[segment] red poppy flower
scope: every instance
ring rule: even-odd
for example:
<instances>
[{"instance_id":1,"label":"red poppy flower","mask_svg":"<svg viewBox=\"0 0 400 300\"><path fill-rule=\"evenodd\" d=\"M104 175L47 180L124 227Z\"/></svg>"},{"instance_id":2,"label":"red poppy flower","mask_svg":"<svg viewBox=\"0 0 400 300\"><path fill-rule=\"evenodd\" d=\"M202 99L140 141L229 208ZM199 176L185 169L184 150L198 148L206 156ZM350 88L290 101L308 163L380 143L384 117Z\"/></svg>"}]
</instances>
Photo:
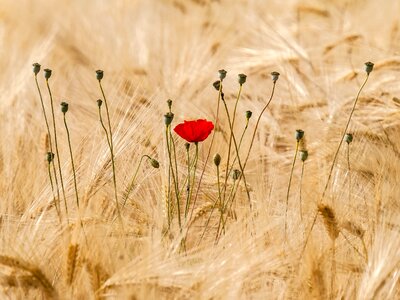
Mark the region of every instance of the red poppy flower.
<instances>
[{"instance_id":1,"label":"red poppy flower","mask_svg":"<svg viewBox=\"0 0 400 300\"><path fill-rule=\"evenodd\" d=\"M200 142L205 140L209 135L214 128L214 124L212 122L202 119L198 119L200 120L186 121L183 123L178 124L174 129L177 134L184 139L189 142Z\"/></svg>"}]
</instances>

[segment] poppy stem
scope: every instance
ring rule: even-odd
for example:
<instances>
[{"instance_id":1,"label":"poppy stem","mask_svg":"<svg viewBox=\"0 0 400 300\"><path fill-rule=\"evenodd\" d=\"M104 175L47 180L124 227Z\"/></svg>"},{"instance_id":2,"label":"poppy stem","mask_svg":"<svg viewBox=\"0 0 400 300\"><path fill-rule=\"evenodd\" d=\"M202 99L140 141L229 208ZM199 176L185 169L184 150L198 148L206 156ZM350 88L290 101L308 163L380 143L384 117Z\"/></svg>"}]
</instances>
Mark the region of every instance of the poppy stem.
<instances>
[{"instance_id":1,"label":"poppy stem","mask_svg":"<svg viewBox=\"0 0 400 300\"><path fill-rule=\"evenodd\" d=\"M227 211L228 203L229 203L229 199L231 199L232 195L235 190L235 183L236 179L234 179L234 181L228 197L228 201L223 205L222 218L220 219L220 223L222 220L222 227L221 232L225 232L225 226L228 216L227 214L224 220L223 215ZM233 202L233 198L230 202L230 205L228 211L232 211ZM220 224L217 226L220 227ZM218 235L218 232L217 233Z\"/></svg>"},{"instance_id":2,"label":"poppy stem","mask_svg":"<svg viewBox=\"0 0 400 300\"><path fill-rule=\"evenodd\" d=\"M67 220L69 220L68 208L66 199L64 186L62 174L61 167L60 157L58 147L57 133L56 126L54 110L53 99L48 79L46 77L46 83L50 99L53 124L53 128L55 145L56 154L58 166L58 170L59 172L61 185L64 203L67 217ZM50 140L50 135L49 138Z\"/></svg>"},{"instance_id":3,"label":"poppy stem","mask_svg":"<svg viewBox=\"0 0 400 300\"><path fill-rule=\"evenodd\" d=\"M285 216L285 226L284 228L285 238L286 240L287 234L287 216L289 201L290 190L292 178L298 152L299 146L299 140L297 140L296 143L295 155L294 156L291 169L289 180L287 191L286 199Z\"/></svg>"},{"instance_id":4,"label":"poppy stem","mask_svg":"<svg viewBox=\"0 0 400 300\"><path fill-rule=\"evenodd\" d=\"M234 133L234 131L233 133L236 116L236 112L238 101L239 101L242 89L242 84L240 84L239 90L237 95L235 104L232 119L232 123L230 120L228 108L226 107L226 112L228 116L229 123L230 129L230 133L228 149L227 161L226 166L225 178L224 185L223 196L224 202L226 197L226 192L229 168L230 164L230 157L232 144L232 140ZM238 148L236 146L237 154L237 158L239 155ZM226 106L224 98L223 101L225 105Z\"/></svg>"},{"instance_id":5,"label":"poppy stem","mask_svg":"<svg viewBox=\"0 0 400 300\"><path fill-rule=\"evenodd\" d=\"M225 101L223 97L222 96L222 101L224 105L228 119L228 123L229 123L232 136L234 143L235 149L237 154L238 162L240 168L241 174L239 178L243 177L245 187L248 199L250 210L252 210L252 206L250 197L250 193L247 184L245 174L243 173L244 169L242 164L241 161L238 148L237 142L234 134L232 125L228 108ZM225 179L224 194L226 190L226 188L227 178L225 178ZM228 164L227 167L228 169Z\"/></svg>"},{"instance_id":6,"label":"poppy stem","mask_svg":"<svg viewBox=\"0 0 400 300\"><path fill-rule=\"evenodd\" d=\"M34 76L36 85L39 95L42 111L46 126L47 132L49 139L49 152L53 153L53 149L51 133L47 116L41 91L38 82L36 73ZM57 174L54 162L52 159L52 164L54 176L54 180L56 189L57 197L57 201L55 201L55 206L58 214L60 215L61 211L60 197L59 190ZM49 175L51 176L51 172ZM50 164L49 167L50 169Z\"/></svg>"},{"instance_id":7,"label":"poppy stem","mask_svg":"<svg viewBox=\"0 0 400 300\"><path fill-rule=\"evenodd\" d=\"M185 185L187 180L187 195L186 200L185 215L185 219L187 216L187 214L189 206L190 192L191 191L190 182L191 165L190 158L190 144L188 143L189 146L186 147L187 157L187 178L184 184Z\"/></svg>"},{"instance_id":8,"label":"poppy stem","mask_svg":"<svg viewBox=\"0 0 400 300\"><path fill-rule=\"evenodd\" d=\"M123 223L120 209L118 199L117 187L116 172L114 154L113 140L111 124L109 111L108 104L100 79L98 80L99 84L99 87L101 91L105 105L106 109L107 120L108 126L108 143L110 151L112 166L113 176L114 194L117 213L118 217L120 220L122 227Z\"/></svg>"},{"instance_id":9,"label":"poppy stem","mask_svg":"<svg viewBox=\"0 0 400 300\"><path fill-rule=\"evenodd\" d=\"M167 125L165 135L166 133L167 148L168 152L169 164L169 168L171 172L174 186L177 204L178 221L180 229L182 229L181 217L180 204L179 197L179 193L176 181L176 177L175 177L173 165L172 160L171 147L171 143L170 138L172 138L171 134L170 133L170 125Z\"/></svg>"},{"instance_id":10,"label":"poppy stem","mask_svg":"<svg viewBox=\"0 0 400 300\"><path fill-rule=\"evenodd\" d=\"M61 215L59 209L57 207L57 203L55 194L54 190L54 186L51 173L51 161L49 161L48 164L48 174L51 187L53 198L54 203L56 208L57 214L60 220L60 224L62 222Z\"/></svg>"},{"instance_id":11,"label":"poppy stem","mask_svg":"<svg viewBox=\"0 0 400 300\"><path fill-rule=\"evenodd\" d=\"M300 216L300 220L303 221L302 204L302 185L304 173L305 166L305 162L303 160L302 164L301 173L300 181L299 196L299 208Z\"/></svg>"},{"instance_id":12,"label":"poppy stem","mask_svg":"<svg viewBox=\"0 0 400 300\"><path fill-rule=\"evenodd\" d=\"M198 142L195 142L195 156L194 161L193 176L192 176L188 178L189 186L189 198L186 204L185 215L185 219L187 216L187 215L190 205L192 197L193 191L194 186L195 182L196 173L198 161ZM192 181L190 184L190 179L192 179ZM190 175L190 171L189 169L189 173Z\"/></svg>"},{"instance_id":13,"label":"poppy stem","mask_svg":"<svg viewBox=\"0 0 400 300\"><path fill-rule=\"evenodd\" d=\"M345 136L348 130L349 125L357 104L360 94L367 82L369 77L368 71L365 79L358 92L356 97L351 111L346 124L345 128L343 132L338 146L335 153L331 166L327 181L320 199L318 200L316 212L315 212L311 226L307 234L305 242L302 249L300 257L304 256L303 255L314 227L315 226L318 215L318 205L322 202L324 198L329 185L329 184L333 171L339 151L343 142Z\"/></svg>"},{"instance_id":14,"label":"poppy stem","mask_svg":"<svg viewBox=\"0 0 400 300\"><path fill-rule=\"evenodd\" d=\"M220 101L222 92L223 80L221 78L220 82L217 101L216 115L215 122L215 129L213 132L211 139L210 145L208 149L208 151L199 179L197 186L196 192L193 203L189 219L192 219L193 214L196 204L201 183L204 175L208 160L209 160L211 152L214 142L216 133L219 127L219 119ZM189 231L187 231L186 236L188 232Z\"/></svg>"}]
</instances>

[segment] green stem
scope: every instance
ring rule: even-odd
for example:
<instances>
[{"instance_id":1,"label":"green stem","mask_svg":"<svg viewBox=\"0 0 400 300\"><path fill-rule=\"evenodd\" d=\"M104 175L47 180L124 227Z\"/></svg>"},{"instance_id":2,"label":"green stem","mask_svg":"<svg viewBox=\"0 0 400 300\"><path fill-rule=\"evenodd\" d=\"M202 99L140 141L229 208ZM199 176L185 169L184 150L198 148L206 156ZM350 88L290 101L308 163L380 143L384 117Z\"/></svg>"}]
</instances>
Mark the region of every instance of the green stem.
<instances>
[{"instance_id":1,"label":"green stem","mask_svg":"<svg viewBox=\"0 0 400 300\"><path fill-rule=\"evenodd\" d=\"M189 185L190 190L189 191L189 198L186 204L185 214L185 218L186 218L191 201L192 197L193 190L195 182L196 173L198 161L198 144L199 143L195 142L195 148L196 146L195 154L194 167L192 179L192 183L190 184ZM190 181L190 178L189 179Z\"/></svg>"},{"instance_id":2,"label":"green stem","mask_svg":"<svg viewBox=\"0 0 400 300\"><path fill-rule=\"evenodd\" d=\"M300 198L299 201L299 205L300 217L301 221L303 221L302 204L302 186L304 171L305 166L305 162L303 160L302 164L301 173L300 181L299 198Z\"/></svg>"},{"instance_id":3,"label":"green stem","mask_svg":"<svg viewBox=\"0 0 400 300\"><path fill-rule=\"evenodd\" d=\"M177 203L178 217L178 221L180 229L182 229L181 217L180 204L179 193L174 172L173 164L172 160L171 147L169 138L170 138L169 126L166 126L166 133L165 131L166 136L168 153L169 163L169 167L171 171L173 181L175 190L176 199Z\"/></svg>"},{"instance_id":4,"label":"green stem","mask_svg":"<svg viewBox=\"0 0 400 300\"><path fill-rule=\"evenodd\" d=\"M102 127L106 135L107 143L109 147L110 148L111 148L108 132L105 126L102 118L101 108L100 105L98 109L99 115L99 119Z\"/></svg>"},{"instance_id":5,"label":"green stem","mask_svg":"<svg viewBox=\"0 0 400 300\"><path fill-rule=\"evenodd\" d=\"M228 197L228 200L231 199L230 204L228 211L232 211L233 204L233 200L232 195L234 193L235 189L235 184L236 180L234 180L230 193ZM224 219L222 215L222 220L219 221L222 221L222 232L225 232L225 226L227 221L228 215ZM229 202L225 202L227 203L223 204L223 210L222 214L225 214L226 210L227 212L227 207Z\"/></svg>"},{"instance_id":6,"label":"green stem","mask_svg":"<svg viewBox=\"0 0 400 300\"><path fill-rule=\"evenodd\" d=\"M54 186L51 173L51 168L50 166L51 162L48 162L48 171L49 179L51 187L53 198L54 203L55 203L57 214L60 220L60 224L62 220L61 218L61 215L59 209L57 207L56 197L54 191Z\"/></svg>"},{"instance_id":7,"label":"green stem","mask_svg":"<svg viewBox=\"0 0 400 300\"><path fill-rule=\"evenodd\" d=\"M246 124L241 136L238 147L239 152L240 151L242 142L245 134L248 127L248 120L246 120ZM229 171L227 177L230 177L230 175L234 167L234 165L238 157L237 153L229 169Z\"/></svg>"},{"instance_id":8,"label":"green stem","mask_svg":"<svg viewBox=\"0 0 400 300\"><path fill-rule=\"evenodd\" d=\"M75 188L76 202L78 210L79 210L79 199L77 186L76 173L73 157L72 148L70 138L70 133L67 125L65 113L64 114L63 118L65 127L67 134L68 143L70 156L73 173L74 187Z\"/></svg>"},{"instance_id":9,"label":"green stem","mask_svg":"<svg viewBox=\"0 0 400 300\"><path fill-rule=\"evenodd\" d=\"M68 208L66 199L64 186L61 168L60 156L59 153L57 135L56 125L55 118L54 110L53 99L51 91L49 84L48 79L46 79L46 83L50 98L52 116L53 124L54 137L56 154L60 179L62 191L67 218L68 220ZM50 135L49 138L50 140Z\"/></svg>"},{"instance_id":10,"label":"green stem","mask_svg":"<svg viewBox=\"0 0 400 300\"><path fill-rule=\"evenodd\" d=\"M284 231L285 235L285 239L287 236L287 216L289 201L290 190L292 178L296 160L299 147L299 139L296 143L296 148L295 153L292 164L289 180L287 191L286 201L285 216L285 227Z\"/></svg>"},{"instance_id":11,"label":"green stem","mask_svg":"<svg viewBox=\"0 0 400 300\"><path fill-rule=\"evenodd\" d=\"M114 155L113 138L111 126L110 116L109 111L108 104L101 82L101 80L98 80L100 89L103 97L106 109L108 127L109 141L109 145L111 156L112 166L113 176L114 194L117 212L119 218L122 224L122 218L119 206L117 190L116 172L115 165Z\"/></svg>"},{"instance_id":12,"label":"green stem","mask_svg":"<svg viewBox=\"0 0 400 300\"><path fill-rule=\"evenodd\" d=\"M52 139L48 120L41 91L38 82L36 73L34 76L37 89L39 94L42 111L46 126L49 142L50 152L53 153ZM57 213L60 214L61 212L61 206L59 202L60 200L59 190L58 181L57 175L54 162L53 161L52 167L53 165L53 170L55 178L55 183L57 195L57 201L55 202L56 210L57 208ZM58 205L57 207L57 203L58 201Z\"/></svg>"},{"instance_id":13,"label":"green stem","mask_svg":"<svg viewBox=\"0 0 400 300\"><path fill-rule=\"evenodd\" d=\"M187 154L187 195L186 199L185 216L186 219L187 215L187 214L189 206L190 192L191 191L190 182L191 165L190 158L190 150L189 146L186 150ZM186 182L182 185L184 186L186 183Z\"/></svg>"}]
</instances>

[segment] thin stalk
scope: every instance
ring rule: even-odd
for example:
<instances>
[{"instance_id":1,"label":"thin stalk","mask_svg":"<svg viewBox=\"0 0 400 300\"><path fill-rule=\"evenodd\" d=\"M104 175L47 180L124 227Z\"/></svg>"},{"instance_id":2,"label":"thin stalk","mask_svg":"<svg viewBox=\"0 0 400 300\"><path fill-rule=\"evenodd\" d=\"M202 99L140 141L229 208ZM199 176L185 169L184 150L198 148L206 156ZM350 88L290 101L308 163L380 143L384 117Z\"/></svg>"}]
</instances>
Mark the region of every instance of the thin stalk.
<instances>
[{"instance_id":1,"label":"thin stalk","mask_svg":"<svg viewBox=\"0 0 400 300\"><path fill-rule=\"evenodd\" d=\"M335 253L335 239L333 239L332 242L332 254L331 271L331 299L334 299L335 291L335 278L336 270Z\"/></svg>"},{"instance_id":2,"label":"thin stalk","mask_svg":"<svg viewBox=\"0 0 400 300\"><path fill-rule=\"evenodd\" d=\"M79 200L77 184L76 176L76 172L73 158L72 149L70 138L70 133L67 125L65 113L64 114L63 118L65 127L67 134L68 143L70 156L73 173L74 186L76 199L76 202L78 210L79 210L80 205L79 204Z\"/></svg>"},{"instance_id":3,"label":"thin stalk","mask_svg":"<svg viewBox=\"0 0 400 300\"><path fill-rule=\"evenodd\" d=\"M67 218L68 220L68 208L65 194L65 190L63 181L60 158L58 146L57 134L55 118L54 110L53 99L51 91L48 80L46 77L46 83L48 91L50 97L51 109L53 124L54 137L56 154L58 166L58 170L59 172L61 185L64 202ZM49 134L49 138L50 140L50 136Z\"/></svg>"},{"instance_id":4,"label":"thin stalk","mask_svg":"<svg viewBox=\"0 0 400 300\"><path fill-rule=\"evenodd\" d=\"M345 128L343 132L338 146L333 159L328 178L323 191L322 195L317 204L318 205L322 202L325 196L332 174L336 161L339 151L344 139L345 135L347 131L352 117L354 112L361 92L367 82L369 77L369 73L367 73L365 81L364 81L359 90L356 97L351 111L346 124ZM302 258L302 254L303 255L307 245L309 239L316 222L318 215L318 207L314 215L313 220L311 224L311 226L306 237L305 243L302 250L301 255Z\"/></svg>"},{"instance_id":5,"label":"thin stalk","mask_svg":"<svg viewBox=\"0 0 400 300\"><path fill-rule=\"evenodd\" d=\"M222 90L222 84L223 80L221 80L220 83L217 101L216 117L215 122L215 128L212 135L210 144L207 155L205 161L197 186L196 193L194 199L193 204L190 215L190 219L192 218L194 209L196 204L201 183L204 175L208 160L209 160L213 144L214 144L215 136L217 129L219 125L219 116L220 102Z\"/></svg>"},{"instance_id":6,"label":"thin stalk","mask_svg":"<svg viewBox=\"0 0 400 300\"><path fill-rule=\"evenodd\" d=\"M230 134L228 147L228 151L226 167L225 178L223 192L223 197L225 201L226 194L226 190L227 184L230 159L231 150L232 144L232 140L234 132L233 132L236 115L237 105L240 98L241 93L242 89L242 84L240 84L239 90L237 95L235 104L232 118L232 122L230 122ZM229 118L229 113L227 108L226 106L226 111ZM239 156L239 152L237 150L237 156ZM223 99L224 103L226 102Z\"/></svg>"},{"instance_id":7,"label":"thin stalk","mask_svg":"<svg viewBox=\"0 0 400 300\"><path fill-rule=\"evenodd\" d=\"M290 191L291 183L293 176L294 169L296 161L298 151L299 147L299 140L297 140L296 143L295 155L294 156L291 169L289 180L287 191L286 199L285 216L285 227L284 231L285 235L285 240L287 236L287 216L289 201Z\"/></svg>"},{"instance_id":8,"label":"thin stalk","mask_svg":"<svg viewBox=\"0 0 400 300\"><path fill-rule=\"evenodd\" d=\"M134 186L135 181L138 174L138 172L142 163L142 162L145 157L149 159L151 159L150 156L146 155L142 155L142 156L137 167L133 177L132 178L131 183L129 184L125 194L123 198L123 201L122 208L124 207Z\"/></svg>"},{"instance_id":9,"label":"thin stalk","mask_svg":"<svg viewBox=\"0 0 400 300\"><path fill-rule=\"evenodd\" d=\"M178 191L179 189L179 178L177 162L176 149L175 145L175 141L172 135L171 130L171 126L169 126L169 134L172 147L172 151L174 155L174 163L175 169L176 183L178 187Z\"/></svg>"},{"instance_id":10,"label":"thin stalk","mask_svg":"<svg viewBox=\"0 0 400 300\"><path fill-rule=\"evenodd\" d=\"M225 227L228 217L228 215L226 215L225 220L222 215L222 219L219 221L222 221L222 227L221 231L224 232L225 232ZM230 192L229 195L228 199L231 199L232 194L235 192L235 180L233 184ZM223 213L224 215L227 210L228 203L227 201L224 205L223 203ZM233 203L233 197L232 200L230 203L230 205L228 211L232 211Z\"/></svg>"},{"instance_id":11,"label":"thin stalk","mask_svg":"<svg viewBox=\"0 0 400 300\"><path fill-rule=\"evenodd\" d=\"M351 176L350 159L350 145L348 142L347 149L347 164L348 168L349 184L348 197L349 205L351 202Z\"/></svg>"},{"instance_id":12,"label":"thin stalk","mask_svg":"<svg viewBox=\"0 0 400 300\"><path fill-rule=\"evenodd\" d=\"M50 152L53 153L53 149L52 142L51 134L49 124L47 117L43 99L41 91L38 82L36 73L34 76L37 89L39 94L42 111L46 126L47 132L49 138L49 142ZM60 198L59 190L58 181L56 170L54 162L53 162L52 166L53 166L54 179L56 188L57 196L57 200L55 203L56 207L57 211L58 210L59 215L61 211ZM58 201L58 206L57 208L57 203Z\"/></svg>"},{"instance_id":13,"label":"thin stalk","mask_svg":"<svg viewBox=\"0 0 400 300\"><path fill-rule=\"evenodd\" d=\"M243 139L248 127L249 120L247 118L246 123L246 124L242 133L240 139L238 147L239 152L240 151ZM237 153L229 169L228 174L227 176L230 177L230 175L233 169L234 165L235 164L238 157Z\"/></svg>"},{"instance_id":14,"label":"thin stalk","mask_svg":"<svg viewBox=\"0 0 400 300\"><path fill-rule=\"evenodd\" d=\"M192 183L190 184L189 185L190 188L189 193L189 198L186 204L185 214L185 218L187 217L188 209L189 209L192 196L194 186L195 182L196 173L198 161L198 144L199 143L195 142L195 147L196 147L195 151L194 166L193 175L191 179L192 179Z\"/></svg>"},{"instance_id":15,"label":"thin stalk","mask_svg":"<svg viewBox=\"0 0 400 300\"><path fill-rule=\"evenodd\" d=\"M299 196L299 205L300 217L301 221L303 221L302 204L302 185L304 173L305 163L303 160L302 164L301 173L300 181Z\"/></svg>"},{"instance_id":16,"label":"thin stalk","mask_svg":"<svg viewBox=\"0 0 400 300\"><path fill-rule=\"evenodd\" d=\"M117 213L119 218L122 224L122 218L119 206L117 190L116 172L115 167L114 153L113 140L111 125L108 103L101 83L101 80L98 80L100 89L103 97L106 109L108 127L109 141L109 145L111 156L112 165L113 177L114 193L116 205Z\"/></svg>"},{"instance_id":17,"label":"thin stalk","mask_svg":"<svg viewBox=\"0 0 400 300\"><path fill-rule=\"evenodd\" d=\"M48 171L49 179L51 187L53 198L54 203L55 203L57 214L60 220L60 224L62 220L61 218L61 215L59 209L58 210L57 205L56 198L54 190L54 186L51 173L51 168L50 166L51 162L48 162Z\"/></svg>"},{"instance_id":18,"label":"thin stalk","mask_svg":"<svg viewBox=\"0 0 400 300\"><path fill-rule=\"evenodd\" d=\"M186 202L185 213L185 217L186 219L188 208L189 208L190 190L191 192L190 181L191 166L190 159L190 149L188 146L186 150L187 154L187 193ZM184 186L186 183L186 182L182 185Z\"/></svg>"},{"instance_id":19,"label":"thin stalk","mask_svg":"<svg viewBox=\"0 0 400 300\"><path fill-rule=\"evenodd\" d=\"M107 143L109 147L110 148L111 148L108 132L104 124L101 111L101 106L98 107L99 116L99 120L104 131L106 135Z\"/></svg>"},{"instance_id":20,"label":"thin stalk","mask_svg":"<svg viewBox=\"0 0 400 300\"><path fill-rule=\"evenodd\" d=\"M239 153L237 142L234 134L230 116L228 109L228 108L224 99L222 99L228 119L228 123L229 123L232 136L234 143L235 149L237 154L239 166L241 173L240 179L242 176L243 178L245 187L248 199L250 210L252 210L252 206L250 197L250 193L247 186L246 177L245 177L243 165L242 165Z\"/></svg>"},{"instance_id":21,"label":"thin stalk","mask_svg":"<svg viewBox=\"0 0 400 300\"><path fill-rule=\"evenodd\" d=\"M178 221L180 229L182 229L181 217L179 193L174 172L172 160L171 147L169 138L170 138L169 126L166 126L166 133L165 131L167 144L169 163L169 167L171 171L173 181L175 190L176 199L177 203L178 217Z\"/></svg>"}]
</instances>

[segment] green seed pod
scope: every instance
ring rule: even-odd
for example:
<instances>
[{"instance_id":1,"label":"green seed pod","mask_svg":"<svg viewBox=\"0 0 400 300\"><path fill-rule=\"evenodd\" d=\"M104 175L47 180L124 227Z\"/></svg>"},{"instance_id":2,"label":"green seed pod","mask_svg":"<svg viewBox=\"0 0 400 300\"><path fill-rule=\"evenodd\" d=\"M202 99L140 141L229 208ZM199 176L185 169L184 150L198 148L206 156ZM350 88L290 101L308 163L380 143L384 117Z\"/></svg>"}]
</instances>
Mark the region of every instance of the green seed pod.
<instances>
[{"instance_id":1,"label":"green seed pod","mask_svg":"<svg viewBox=\"0 0 400 300\"><path fill-rule=\"evenodd\" d=\"M238 74L238 81L240 85L243 85L246 81L247 76L244 74Z\"/></svg>"},{"instance_id":2,"label":"green seed pod","mask_svg":"<svg viewBox=\"0 0 400 300\"><path fill-rule=\"evenodd\" d=\"M104 73L104 71L102 70L96 70L96 77L98 81L99 79L99 81L103 79Z\"/></svg>"},{"instance_id":3,"label":"green seed pod","mask_svg":"<svg viewBox=\"0 0 400 300\"><path fill-rule=\"evenodd\" d=\"M247 120L249 120L252 116L252 112L250 111L246 111L245 115Z\"/></svg>"},{"instance_id":4,"label":"green seed pod","mask_svg":"<svg viewBox=\"0 0 400 300\"><path fill-rule=\"evenodd\" d=\"M33 63L33 71L35 75L36 75L40 72L41 66L39 63Z\"/></svg>"},{"instance_id":5,"label":"green seed pod","mask_svg":"<svg viewBox=\"0 0 400 300\"><path fill-rule=\"evenodd\" d=\"M188 143L185 143L185 147L188 152L190 148L190 143L186 142Z\"/></svg>"},{"instance_id":6,"label":"green seed pod","mask_svg":"<svg viewBox=\"0 0 400 300\"><path fill-rule=\"evenodd\" d=\"M44 69L44 75L45 79L49 79L50 78L52 74L52 70L50 69Z\"/></svg>"},{"instance_id":7,"label":"green seed pod","mask_svg":"<svg viewBox=\"0 0 400 300\"><path fill-rule=\"evenodd\" d=\"M221 82L222 81L218 80L213 83L213 87L218 91L220 90L220 86Z\"/></svg>"},{"instance_id":8,"label":"green seed pod","mask_svg":"<svg viewBox=\"0 0 400 300\"><path fill-rule=\"evenodd\" d=\"M304 131L300 129L297 129L296 132L295 137L297 141L300 141L304 136Z\"/></svg>"},{"instance_id":9,"label":"green seed pod","mask_svg":"<svg viewBox=\"0 0 400 300\"><path fill-rule=\"evenodd\" d=\"M353 135L351 133L347 133L345 136L345 140L347 144L350 144L353 140Z\"/></svg>"},{"instance_id":10,"label":"green seed pod","mask_svg":"<svg viewBox=\"0 0 400 300\"><path fill-rule=\"evenodd\" d=\"M237 169L235 169L234 171L233 169L232 177L234 181L238 180L241 174L241 171Z\"/></svg>"},{"instance_id":11,"label":"green seed pod","mask_svg":"<svg viewBox=\"0 0 400 300\"><path fill-rule=\"evenodd\" d=\"M374 65L373 63L369 61L370 62L366 62L365 65L365 69L368 75L371 71L372 72Z\"/></svg>"},{"instance_id":12,"label":"green seed pod","mask_svg":"<svg viewBox=\"0 0 400 300\"><path fill-rule=\"evenodd\" d=\"M100 108L102 105L103 101L100 99L98 99L97 102L98 107Z\"/></svg>"},{"instance_id":13,"label":"green seed pod","mask_svg":"<svg viewBox=\"0 0 400 300\"><path fill-rule=\"evenodd\" d=\"M68 103L64 102L61 102L61 111L65 114L68 110L68 105L69 107Z\"/></svg>"},{"instance_id":14,"label":"green seed pod","mask_svg":"<svg viewBox=\"0 0 400 300\"><path fill-rule=\"evenodd\" d=\"M214 164L218 167L220 164L221 160L221 156L217 153L216 155L215 153L213 160L214 160Z\"/></svg>"},{"instance_id":15,"label":"green seed pod","mask_svg":"<svg viewBox=\"0 0 400 300\"><path fill-rule=\"evenodd\" d=\"M159 168L159 166L160 166L158 161L152 158L151 157L150 162L153 168Z\"/></svg>"},{"instance_id":16,"label":"green seed pod","mask_svg":"<svg viewBox=\"0 0 400 300\"><path fill-rule=\"evenodd\" d=\"M307 160L308 156L308 151L306 150L301 150L300 153L300 157L303 162Z\"/></svg>"},{"instance_id":17,"label":"green seed pod","mask_svg":"<svg viewBox=\"0 0 400 300\"><path fill-rule=\"evenodd\" d=\"M171 112L169 112L165 114L164 117L164 121L166 126L168 126L172 123L174 116L175 115Z\"/></svg>"},{"instance_id":18,"label":"green seed pod","mask_svg":"<svg viewBox=\"0 0 400 300\"><path fill-rule=\"evenodd\" d=\"M54 157L54 153L50 152L47 152L47 154L46 158L48 163L51 163L53 161Z\"/></svg>"},{"instance_id":19,"label":"green seed pod","mask_svg":"<svg viewBox=\"0 0 400 300\"><path fill-rule=\"evenodd\" d=\"M218 71L220 80L223 81L221 80L225 79L227 72L226 70L222 69Z\"/></svg>"},{"instance_id":20,"label":"green seed pod","mask_svg":"<svg viewBox=\"0 0 400 300\"><path fill-rule=\"evenodd\" d=\"M274 83L279 79L280 73L279 73L275 71L271 73L272 79L272 80Z\"/></svg>"}]
</instances>

